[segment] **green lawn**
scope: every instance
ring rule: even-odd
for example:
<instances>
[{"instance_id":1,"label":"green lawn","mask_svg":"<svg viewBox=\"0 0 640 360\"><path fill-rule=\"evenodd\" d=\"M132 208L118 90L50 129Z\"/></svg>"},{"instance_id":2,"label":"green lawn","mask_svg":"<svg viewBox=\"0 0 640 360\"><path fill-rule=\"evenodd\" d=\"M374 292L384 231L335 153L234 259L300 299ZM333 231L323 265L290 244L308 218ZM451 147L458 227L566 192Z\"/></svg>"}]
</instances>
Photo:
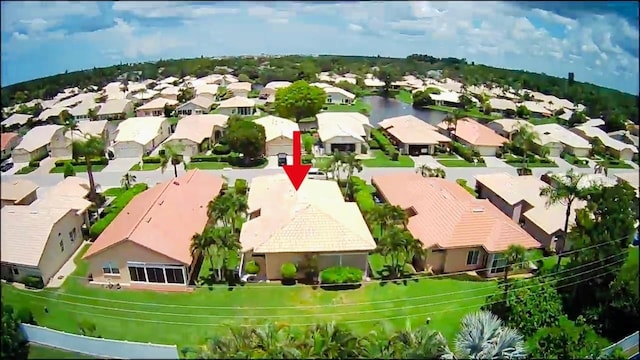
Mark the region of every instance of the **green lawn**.
<instances>
[{"instance_id":1,"label":"green lawn","mask_svg":"<svg viewBox=\"0 0 640 360\"><path fill-rule=\"evenodd\" d=\"M559 166L554 162L549 163L533 162L527 162L526 164L522 162L507 162L507 164L513 167L520 168L526 167L533 168L555 168Z\"/></svg>"},{"instance_id":2,"label":"green lawn","mask_svg":"<svg viewBox=\"0 0 640 360\"><path fill-rule=\"evenodd\" d=\"M141 168L139 164L135 164L128 170L131 171L151 171L159 169L162 165L158 163L143 163Z\"/></svg>"},{"instance_id":3,"label":"green lawn","mask_svg":"<svg viewBox=\"0 0 640 360\"><path fill-rule=\"evenodd\" d=\"M96 357L79 353L72 352L55 348L32 343L29 346L29 352L28 359L96 359Z\"/></svg>"},{"instance_id":4,"label":"green lawn","mask_svg":"<svg viewBox=\"0 0 640 360\"><path fill-rule=\"evenodd\" d=\"M229 168L232 166L226 162L192 162L187 165L188 170L189 169L193 169L212 170L219 170L225 168Z\"/></svg>"},{"instance_id":5,"label":"green lawn","mask_svg":"<svg viewBox=\"0 0 640 360\"><path fill-rule=\"evenodd\" d=\"M626 162L624 161L619 161L619 162L615 164L610 162L609 161L608 168L613 169L632 169L633 167ZM604 161L599 161L598 164L604 165Z\"/></svg>"},{"instance_id":6,"label":"green lawn","mask_svg":"<svg viewBox=\"0 0 640 360\"><path fill-rule=\"evenodd\" d=\"M466 110L462 112L464 116L472 117L481 120L492 121L501 118L500 116L490 115L486 115L476 108ZM453 107L436 105L430 105L425 107L432 110L450 113L453 113L461 109Z\"/></svg>"},{"instance_id":7,"label":"green lawn","mask_svg":"<svg viewBox=\"0 0 640 360\"><path fill-rule=\"evenodd\" d=\"M22 167L22 168L15 172L15 174L29 174L39 168L37 167L32 167L27 165L27 166Z\"/></svg>"},{"instance_id":8,"label":"green lawn","mask_svg":"<svg viewBox=\"0 0 640 360\"><path fill-rule=\"evenodd\" d=\"M75 165L77 166L73 166L75 172L78 173L86 173L87 171L87 166L85 165ZM103 170L106 166L107 165L93 165L91 169L93 173L99 172ZM64 173L64 166L60 166L56 167L54 167L48 172L51 173Z\"/></svg>"},{"instance_id":9,"label":"green lawn","mask_svg":"<svg viewBox=\"0 0 640 360\"><path fill-rule=\"evenodd\" d=\"M474 162L469 162L463 159L444 159L442 160L437 160L440 164L446 167L486 167L486 164L482 162L478 162L477 164L472 163Z\"/></svg>"},{"instance_id":10,"label":"green lawn","mask_svg":"<svg viewBox=\"0 0 640 360\"><path fill-rule=\"evenodd\" d=\"M547 118L529 118L528 120L531 124L536 125L550 124L554 123L558 123L558 118L554 117L551 117Z\"/></svg>"},{"instance_id":11,"label":"green lawn","mask_svg":"<svg viewBox=\"0 0 640 360\"><path fill-rule=\"evenodd\" d=\"M178 123L179 119L178 117L171 117L167 119L170 125L176 125Z\"/></svg>"},{"instance_id":12,"label":"green lawn","mask_svg":"<svg viewBox=\"0 0 640 360\"><path fill-rule=\"evenodd\" d=\"M414 167L415 165L413 161L409 156L405 155L400 155L397 161L392 161L383 151L379 150L372 150L371 153L376 157L373 159L363 159L362 162L363 166L368 167Z\"/></svg>"},{"instance_id":13,"label":"green lawn","mask_svg":"<svg viewBox=\"0 0 640 360\"><path fill-rule=\"evenodd\" d=\"M115 188L110 188L105 190L103 193L104 196L115 197L119 196L120 195L124 192L124 189L120 187L113 187Z\"/></svg>"},{"instance_id":14,"label":"green lawn","mask_svg":"<svg viewBox=\"0 0 640 360\"><path fill-rule=\"evenodd\" d=\"M588 164L578 163L574 163L574 161L578 159L574 156L570 154L566 153L563 153L562 156L563 159L573 166L580 168L588 168L589 166Z\"/></svg>"},{"instance_id":15,"label":"green lawn","mask_svg":"<svg viewBox=\"0 0 640 360\"><path fill-rule=\"evenodd\" d=\"M206 286L189 293L176 292L164 293L149 291L111 290L83 285L78 278L70 277L60 289L34 292L19 289L7 284L2 283L3 303L11 304L17 309L28 305L40 326L78 334L78 321L89 320L95 324L99 335L105 338L165 344L175 344L179 347L200 345L207 336L227 333L229 324L259 324L276 321L296 326L333 320L344 323L363 335L371 331L394 331L405 327L408 318L414 326L424 323L426 317L430 317L432 329L442 332L451 342L461 319L466 313L478 310L496 287L496 282L478 282L439 278L425 278L394 282L370 283L356 290L330 291L299 285L286 287L274 282L267 284L250 284L233 288L222 285ZM87 266L81 258L88 246L76 257L77 268L72 275L82 277L87 275Z\"/></svg>"},{"instance_id":16,"label":"green lawn","mask_svg":"<svg viewBox=\"0 0 640 360\"><path fill-rule=\"evenodd\" d=\"M434 155L434 157L438 159L459 159L459 156L455 155L457 154L443 153L439 153Z\"/></svg>"},{"instance_id":17,"label":"green lawn","mask_svg":"<svg viewBox=\"0 0 640 360\"><path fill-rule=\"evenodd\" d=\"M329 164L331 160L331 158L329 157L323 156L325 157L315 157L312 162L313 166L314 167L319 169L324 167L324 166Z\"/></svg>"},{"instance_id":18,"label":"green lawn","mask_svg":"<svg viewBox=\"0 0 640 360\"><path fill-rule=\"evenodd\" d=\"M346 105L338 104L326 105L327 109L324 111L333 112L360 112L361 110L365 110L369 112L371 111L371 106L359 99L356 99L352 105Z\"/></svg>"},{"instance_id":19,"label":"green lawn","mask_svg":"<svg viewBox=\"0 0 640 360\"><path fill-rule=\"evenodd\" d=\"M407 104L412 104L413 102L412 93L406 90L401 90L395 95L395 99Z\"/></svg>"}]
</instances>

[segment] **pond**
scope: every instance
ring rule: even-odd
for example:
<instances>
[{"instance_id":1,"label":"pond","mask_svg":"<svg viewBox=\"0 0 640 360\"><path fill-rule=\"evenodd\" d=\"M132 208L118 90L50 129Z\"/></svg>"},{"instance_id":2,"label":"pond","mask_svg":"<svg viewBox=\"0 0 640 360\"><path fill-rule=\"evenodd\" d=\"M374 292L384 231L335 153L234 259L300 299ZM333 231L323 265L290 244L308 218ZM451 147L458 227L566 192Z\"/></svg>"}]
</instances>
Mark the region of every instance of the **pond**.
<instances>
[{"instance_id":1,"label":"pond","mask_svg":"<svg viewBox=\"0 0 640 360\"><path fill-rule=\"evenodd\" d=\"M442 121L447 114L439 111L416 109L409 105L395 99L390 99L379 96L367 96L362 98L362 101L371 105L370 122L375 128L381 120L393 117L408 115L412 115L430 124L435 125Z\"/></svg>"}]
</instances>

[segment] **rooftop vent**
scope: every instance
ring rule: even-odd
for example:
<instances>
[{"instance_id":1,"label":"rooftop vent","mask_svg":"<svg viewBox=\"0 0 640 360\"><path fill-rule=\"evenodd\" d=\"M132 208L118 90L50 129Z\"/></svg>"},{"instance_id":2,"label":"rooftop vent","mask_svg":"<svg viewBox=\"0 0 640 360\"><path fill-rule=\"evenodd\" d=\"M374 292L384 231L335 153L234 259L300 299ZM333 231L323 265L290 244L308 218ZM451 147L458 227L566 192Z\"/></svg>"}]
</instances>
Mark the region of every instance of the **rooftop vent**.
<instances>
[{"instance_id":1,"label":"rooftop vent","mask_svg":"<svg viewBox=\"0 0 640 360\"><path fill-rule=\"evenodd\" d=\"M158 205L162 205L164 202L164 200L161 200L158 204Z\"/></svg>"},{"instance_id":2,"label":"rooftop vent","mask_svg":"<svg viewBox=\"0 0 640 360\"><path fill-rule=\"evenodd\" d=\"M175 185L179 185L181 184L177 181L174 181L173 184Z\"/></svg>"},{"instance_id":3,"label":"rooftop vent","mask_svg":"<svg viewBox=\"0 0 640 360\"><path fill-rule=\"evenodd\" d=\"M480 213L484 212L484 208L475 208L471 211L474 213Z\"/></svg>"},{"instance_id":4,"label":"rooftop vent","mask_svg":"<svg viewBox=\"0 0 640 360\"><path fill-rule=\"evenodd\" d=\"M152 217L149 217L146 222L149 223L151 221Z\"/></svg>"}]
</instances>

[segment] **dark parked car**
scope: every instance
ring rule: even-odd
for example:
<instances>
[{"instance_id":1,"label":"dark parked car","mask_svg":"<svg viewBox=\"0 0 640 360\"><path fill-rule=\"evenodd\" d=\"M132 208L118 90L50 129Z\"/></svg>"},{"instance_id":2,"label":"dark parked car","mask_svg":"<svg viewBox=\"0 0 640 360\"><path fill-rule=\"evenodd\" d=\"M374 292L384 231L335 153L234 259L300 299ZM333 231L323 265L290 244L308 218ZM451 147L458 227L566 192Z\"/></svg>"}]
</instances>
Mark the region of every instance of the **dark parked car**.
<instances>
[{"instance_id":1,"label":"dark parked car","mask_svg":"<svg viewBox=\"0 0 640 360\"><path fill-rule=\"evenodd\" d=\"M277 154L278 162L278 166L282 166L287 165L287 154L285 153L279 153Z\"/></svg>"},{"instance_id":2,"label":"dark parked car","mask_svg":"<svg viewBox=\"0 0 640 360\"><path fill-rule=\"evenodd\" d=\"M14 165L15 164L11 161L4 161L0 166L0 171L5 172L12 168Z\"/></svg>"}]
</instances>

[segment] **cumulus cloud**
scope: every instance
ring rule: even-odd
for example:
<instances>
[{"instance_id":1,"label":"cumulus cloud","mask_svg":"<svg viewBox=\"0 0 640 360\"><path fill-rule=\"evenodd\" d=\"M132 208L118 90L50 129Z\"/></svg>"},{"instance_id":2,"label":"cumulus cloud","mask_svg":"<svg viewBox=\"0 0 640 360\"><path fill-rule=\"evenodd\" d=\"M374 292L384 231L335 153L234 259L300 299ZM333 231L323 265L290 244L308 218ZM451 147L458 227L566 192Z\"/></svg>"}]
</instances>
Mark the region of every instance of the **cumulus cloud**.
<instances>
[{"instance_id":1,"label":"cumulus cloud","mask_svg":"<svg viewBox=\"0 0 640 360\"><path fill-rule=\"evenodd\" d=\"M585 10L572 17L552 8L506 2L485 2L481 3L415 1L411 2L303 2L269 3L129 2L102 3L76 2L66 4L25 2L10 6L2 5L3 55L12 55L11 63L22 67L26 61L37 61L38 45L49 44L66 47L65 51L49 52L47 56L70 62L77 61L76 67L92 67L92 56L69 56L70 49L98 55L111 61L120 58L128 61L187 56L271 53L323 53L404 56L414 53L425 53L442 57L453 56L494 66L523 69L563 76L570 71L575 72L578 79L637 92L638 74L638 27L627 19L612 13L591 13ZM64 27L85 18L98 19L105 25L74 33ZM589 70L596 68L605 75ZM229 30L240 26L242 31Z\"/></svg>"}]
</instances>

